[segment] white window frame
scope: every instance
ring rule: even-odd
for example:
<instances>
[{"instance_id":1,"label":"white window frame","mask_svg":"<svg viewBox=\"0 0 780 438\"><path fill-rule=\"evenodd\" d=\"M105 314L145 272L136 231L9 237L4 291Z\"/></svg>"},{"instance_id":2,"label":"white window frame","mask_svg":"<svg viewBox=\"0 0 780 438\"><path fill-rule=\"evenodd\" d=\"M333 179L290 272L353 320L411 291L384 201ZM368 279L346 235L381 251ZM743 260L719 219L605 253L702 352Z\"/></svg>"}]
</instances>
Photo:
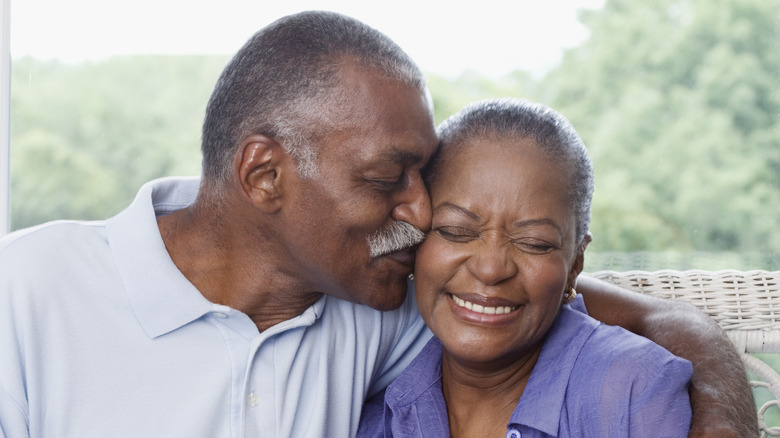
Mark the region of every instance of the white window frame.
<instances>
[{"instance_id":1,"label":"white window frame","mask_svg":"<svg viewBox=\"0 0 780 438\"><path fill-rule=\"evenodd\" d=\"M10 46L10 0L0 0L1 13L0 20L0 238L10 231L10 75L11 69Z\"/></svg>"}]
</instances>

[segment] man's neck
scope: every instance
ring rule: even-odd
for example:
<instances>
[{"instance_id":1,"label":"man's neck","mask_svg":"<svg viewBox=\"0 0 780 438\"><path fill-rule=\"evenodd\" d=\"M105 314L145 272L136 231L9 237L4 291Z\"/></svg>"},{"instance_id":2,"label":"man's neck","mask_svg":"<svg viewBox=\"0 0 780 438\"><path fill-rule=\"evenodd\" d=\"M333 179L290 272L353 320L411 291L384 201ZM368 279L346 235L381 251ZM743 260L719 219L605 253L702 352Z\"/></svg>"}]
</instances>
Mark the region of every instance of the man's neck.
<instances>
[{"instance_id":1,"label":"man's neck","mask_svg":"<svg viewBox=\"0 0 780 438\"><path fill-rule=\"evenodd\" d=\"M298 316L323 296L321 292L300 292L307 289L296 279L283 274L273 265L272 251L265 251L258 241L249 242L245 235L238 238L220 228L217 224L225 221L209 220L189 207L158 218L158 226L167 250L174 263L187 279L211 302L228 306L245 313L253 320L261 332L274 325Z\"/></svg>"}]
</instances>

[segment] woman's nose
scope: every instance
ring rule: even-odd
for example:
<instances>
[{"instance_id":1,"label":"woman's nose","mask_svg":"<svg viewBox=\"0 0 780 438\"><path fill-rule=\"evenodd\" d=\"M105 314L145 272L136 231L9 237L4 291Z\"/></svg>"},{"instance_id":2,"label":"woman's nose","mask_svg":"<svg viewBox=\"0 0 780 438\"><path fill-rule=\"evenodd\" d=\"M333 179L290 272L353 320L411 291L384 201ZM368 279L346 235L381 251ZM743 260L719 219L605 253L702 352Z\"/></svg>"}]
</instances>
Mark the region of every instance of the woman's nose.
<instances>
[{"instance_id":1,"label":"woman's nose","mask_svg":"<svg viewBox=\"0 0 780 438\"><path fill-rule=\"evenodd\" d=\"M476 243L475 251L470 258L467 264L468 268L473 275L486 285L494 285L513 277L518 273L517 266L510 253L511 249L509 244L503 244L493 238L486 240L481 240Z\"/></svg>"}]
</instances>

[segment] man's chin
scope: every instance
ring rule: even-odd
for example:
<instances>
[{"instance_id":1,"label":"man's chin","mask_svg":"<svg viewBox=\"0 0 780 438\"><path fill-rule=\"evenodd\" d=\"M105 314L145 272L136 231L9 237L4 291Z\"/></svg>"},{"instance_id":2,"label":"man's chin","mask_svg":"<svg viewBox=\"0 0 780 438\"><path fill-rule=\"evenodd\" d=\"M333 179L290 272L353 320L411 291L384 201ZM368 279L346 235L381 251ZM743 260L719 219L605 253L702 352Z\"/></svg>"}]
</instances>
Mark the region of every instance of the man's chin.
<instances>
[{"instance_id":1,"label":"man's chin","mask_svg":"<svg viewBox=\"0 0 780 438\"><path fill-rule=\"evenodd\" d=\"M365 298L368 298L362 303L378 311L390 311L398 309L403 304L406 299L408 290L407 286L406 277L398 282L394 282L390 285L385 284L384 287L378 287L373 289L378 293L373 293Z\"/></svg>"},{"instance_id":2,"label":"man's chin","mask_svg":"<svg viewBox=\"0 0 780 438\"><path fill-rule=\"evenodd\" d=\"M381 300L381 302L367 303L367 305L375 310L382 311L392 311L398 309L404 303L407 294L405 290L404 292L399 295L397 300Z\"/></svg>"}]
</instances>

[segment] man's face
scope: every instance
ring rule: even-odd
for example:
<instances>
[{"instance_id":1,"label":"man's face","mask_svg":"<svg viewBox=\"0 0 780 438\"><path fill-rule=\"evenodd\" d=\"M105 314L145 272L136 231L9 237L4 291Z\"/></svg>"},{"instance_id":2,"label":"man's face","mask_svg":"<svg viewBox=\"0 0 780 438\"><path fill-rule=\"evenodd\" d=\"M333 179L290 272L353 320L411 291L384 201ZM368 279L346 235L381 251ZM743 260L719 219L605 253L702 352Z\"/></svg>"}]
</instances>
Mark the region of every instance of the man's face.
<instances>
[{"instance_id":1,"label":"man's face","mask_svg":"<svg viewBox=\"0 0 780 438\"><path fill-rule=\"evenodd\" d=\"M426 232L430 226L430 201L419 172L435 151L437 143L429 101L422 91L384 78L367 69L348 65L343 68L342 85L348 98L328 109L323 122L327 134L316 144L318 171L311 179L296 179L285 195L295 197L285 214L285 247L297 278L305 280L314 290L383 310L395 309L402 303L406 292L406 278L414 266L414 247L406 247L412 239L397 245L387 238L387 230L405 222Z\"/></svg>"}]
</instances>

